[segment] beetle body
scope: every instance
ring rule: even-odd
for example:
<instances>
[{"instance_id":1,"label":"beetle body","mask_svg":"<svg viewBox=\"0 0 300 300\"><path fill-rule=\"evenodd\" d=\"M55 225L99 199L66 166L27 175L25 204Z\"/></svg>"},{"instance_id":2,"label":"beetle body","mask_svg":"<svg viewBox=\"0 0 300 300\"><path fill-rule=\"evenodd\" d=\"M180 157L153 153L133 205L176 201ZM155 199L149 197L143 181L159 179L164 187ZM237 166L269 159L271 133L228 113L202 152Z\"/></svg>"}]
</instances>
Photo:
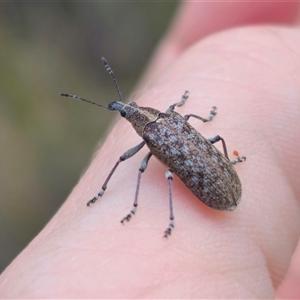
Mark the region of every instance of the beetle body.
<instances>
[{"instance_id":1,"label":"beetle body","mask_svg":"<svg viewBox=\"0 0 300 300\"><path fill-rule=\"evenodd\" d=\"M241 183L234 168L230 160L225 157L210 141L206 139L198 132L179 114L174 111L163 113L155 109L146 107L140 107L133 102L128 104L124 104L120 112L132 125L136 131L143 139L153 155L177 175L184 184L203 202L207 205L215 209L222 210L234 210L240 201L242 188Z\"/></svg>"}]
</instances>

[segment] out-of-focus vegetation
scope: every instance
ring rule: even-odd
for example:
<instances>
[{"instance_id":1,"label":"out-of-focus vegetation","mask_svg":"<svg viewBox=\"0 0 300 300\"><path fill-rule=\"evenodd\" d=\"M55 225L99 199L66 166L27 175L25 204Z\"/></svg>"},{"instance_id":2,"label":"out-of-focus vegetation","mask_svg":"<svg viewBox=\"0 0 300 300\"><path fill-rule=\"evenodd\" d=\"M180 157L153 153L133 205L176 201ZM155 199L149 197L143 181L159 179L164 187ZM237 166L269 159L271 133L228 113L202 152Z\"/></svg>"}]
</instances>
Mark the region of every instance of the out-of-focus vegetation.
<instances>
[{"instance_id":1,"label":"out-of-focus vegetation","mask_svg":"<svg viewBox=\"0 0 300 300\"><path fill-rule=\"evenodd\" d=\"M1 3L0 16L0 199L0 273L11 261L43 227L64 201L88 164L98 142L104 134L114 115L66 98L58 97L59 92L74 93L103 104L116 100L117 95L110 77L103 68L101 57L106 57L117 76L124 98L128 95L149 59L158 41L165 31L178 3L171 2L29 2Z\"/></svg>"}]
</instances>

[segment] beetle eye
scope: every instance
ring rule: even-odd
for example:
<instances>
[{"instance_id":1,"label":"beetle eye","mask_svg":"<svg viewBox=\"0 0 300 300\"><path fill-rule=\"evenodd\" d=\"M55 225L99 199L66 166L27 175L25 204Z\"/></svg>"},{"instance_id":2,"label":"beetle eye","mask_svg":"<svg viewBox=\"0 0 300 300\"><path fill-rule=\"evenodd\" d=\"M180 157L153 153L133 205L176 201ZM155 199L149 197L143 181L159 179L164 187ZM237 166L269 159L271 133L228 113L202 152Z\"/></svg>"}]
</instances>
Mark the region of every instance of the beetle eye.
<instances>
[{"instance_id":1,"label":"beetle eye","mask_svg":"<svg viewBox=\"0 0 300 300\"><path fill-rule=\"evenodd\" d=\"M126 111L125 110L121 110L120 113L122 117L126 117Z\"/></svg>"}]
</instances>

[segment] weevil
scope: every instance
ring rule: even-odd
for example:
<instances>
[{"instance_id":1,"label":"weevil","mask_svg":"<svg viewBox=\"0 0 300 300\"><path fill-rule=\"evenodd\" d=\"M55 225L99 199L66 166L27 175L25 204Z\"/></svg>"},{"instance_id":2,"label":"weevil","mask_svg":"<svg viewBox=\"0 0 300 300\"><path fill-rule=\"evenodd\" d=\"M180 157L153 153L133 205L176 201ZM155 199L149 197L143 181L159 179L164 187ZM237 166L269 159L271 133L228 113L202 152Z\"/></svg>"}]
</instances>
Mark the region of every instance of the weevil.
<instances>
[{"instance_id":1,"label":"weevil","mask_svg":"<svg viewBox=\"0 0 300 300\"><path fill-rule=\"evenodd\" d=\"M60 93L61 96L69 97L96 105L111 111L118 111L122 117L129 121L143 141L127 151L121 156L109 174L98 194L86 203L88 207L103 196L109 181L120 163L132 157L146 145L150 150L142 161L139 170L133 208L120 222L129 221L136 212L138 204L138 197L142 173L146 170L150 157L154 156L167 167L166 177L168 181L169 193L170 218L169 225L164 232L164 237L168 237L171 233L174 226L173 202L172 191L173 173L175 173L179 178L196 197L204 203L214 209L231 211L235 209L241 200L242 189L240 179L232 165L247 160L244 156L240 157L236 151L237 158L233 160L229 159L224 139L218 135L214 137L206 139L188 123L189 118L193 117L207 123L212 120L216 114L216 107L213 106L208 117L204 118L194 114L181 115L175 112L175 107L183 106L188 98L189 92L185 91L181 101L171 104L165 113L150 107L140 107L134 101L128 104L124 103L116 78L106 59L102 58L103 64L113 80L120 100L110 102L107 107L72 94ZM213 144L221 140L224 153L223 155Z\"/></svg>"}]
</instances>

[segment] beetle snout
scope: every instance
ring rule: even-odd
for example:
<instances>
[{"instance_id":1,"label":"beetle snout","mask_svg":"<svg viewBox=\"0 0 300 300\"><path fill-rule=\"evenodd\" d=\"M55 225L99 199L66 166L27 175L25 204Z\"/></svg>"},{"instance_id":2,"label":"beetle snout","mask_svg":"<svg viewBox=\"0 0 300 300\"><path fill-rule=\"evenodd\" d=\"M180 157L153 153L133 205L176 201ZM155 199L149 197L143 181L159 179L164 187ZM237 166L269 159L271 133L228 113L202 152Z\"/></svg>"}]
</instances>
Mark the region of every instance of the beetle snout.
<instances>
[{"instance_id":1,"label":"beetle snout","mask_svg":"<svg viewBox=\"0 0 300 300\"><path fill-rule=\"evenodd\" d=\"M109 103L108 108L109 110L113 110L120 111L120 113L125 104L123 102L119 101L112 101L114 102Z\"/></svg>"}]
</instances>

